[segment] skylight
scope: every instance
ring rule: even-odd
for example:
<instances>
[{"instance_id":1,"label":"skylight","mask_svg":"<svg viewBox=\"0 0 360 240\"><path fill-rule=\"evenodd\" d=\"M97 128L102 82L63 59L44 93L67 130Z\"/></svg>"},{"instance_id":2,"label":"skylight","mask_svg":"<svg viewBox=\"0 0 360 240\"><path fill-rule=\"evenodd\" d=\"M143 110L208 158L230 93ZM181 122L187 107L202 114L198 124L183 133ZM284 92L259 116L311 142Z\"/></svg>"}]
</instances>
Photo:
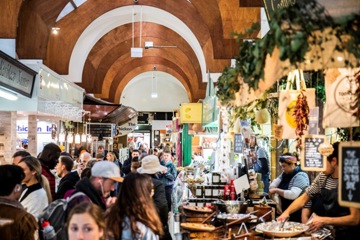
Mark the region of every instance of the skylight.
<instances>
[{"instance_id":1,"label":"skylight","mask_svg":"<svg viewBox=\"0 0 360 240\"><path fill-rule=\"evenodd\" d=\"M77 8L85 2L88 0L71 0L64 8L61 12L56 20L56 22L60 20L75 9L73 5L74 3L76 7Z\"/></svg>"}]
</instances>

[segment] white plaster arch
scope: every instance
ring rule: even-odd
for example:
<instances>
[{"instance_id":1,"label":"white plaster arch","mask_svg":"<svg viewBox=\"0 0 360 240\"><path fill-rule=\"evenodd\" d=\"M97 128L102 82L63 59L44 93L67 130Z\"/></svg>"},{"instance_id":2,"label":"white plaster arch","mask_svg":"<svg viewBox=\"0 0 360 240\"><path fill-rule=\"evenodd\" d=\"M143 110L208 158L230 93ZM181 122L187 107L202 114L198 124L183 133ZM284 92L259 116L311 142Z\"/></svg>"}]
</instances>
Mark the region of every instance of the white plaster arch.
<instances>
[{"instance_id":1,"label":"white plaster arch","mask_svg":"<svg viewBox=\"0 0 360 240\"><path fill-rule=\"evenodd\" d=\"M83 31L76 43L72 52L69 64L69 75L62 75L68 80L74 82L81 82L83 69L88 55L93 47L97 42L102 37L107 33L117 27L132 22L132 12L134 7L135 13L140 13L142 7L142 12L143 22L150 22L162 25L178 33L191 47L195 53L201 68L203 82L206 78L206 64L205 57L200 44L193 32L177 17L161 9L153 7L137 5L138 6L128 6L117 8L107 12L96 19Z\"/></svg>"}]
</instances>

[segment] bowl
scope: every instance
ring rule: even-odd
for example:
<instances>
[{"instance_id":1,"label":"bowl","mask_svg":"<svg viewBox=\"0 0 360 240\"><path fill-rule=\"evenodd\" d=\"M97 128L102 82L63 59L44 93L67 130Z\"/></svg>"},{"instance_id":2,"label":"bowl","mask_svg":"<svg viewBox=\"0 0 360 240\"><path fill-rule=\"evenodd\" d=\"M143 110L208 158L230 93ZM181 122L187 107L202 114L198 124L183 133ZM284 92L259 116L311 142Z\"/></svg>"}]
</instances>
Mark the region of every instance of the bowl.
<instances>
[{"instance_id":1,"label":"bowl","mask_svg":"<svg viewBox=\"0 0 360 240\"><path fill-rule=\"evenodd\" d=\"M259 224L256 227L256 231L257 231L261 232L270 237L291 237L299 235L304 232L308 230L309 226L306 225L301 223L295 222L291 222L291 221L285 223L283 228L281 230L280 227L282 223L280 222L267 222Z\"/></svg>"},{"instance_id":2,"label":"bowl","mask_svg":"<svg viewBox=\"0 0 360 240\"><path fill-rule=\"evenodd\" d=\"M215 202L216 207L218 212L225 212L231 214L246 213L247 207L248 207L247 202L243 201L230 200L226 201L219 201Z\"/></svg>"}]
</instances>

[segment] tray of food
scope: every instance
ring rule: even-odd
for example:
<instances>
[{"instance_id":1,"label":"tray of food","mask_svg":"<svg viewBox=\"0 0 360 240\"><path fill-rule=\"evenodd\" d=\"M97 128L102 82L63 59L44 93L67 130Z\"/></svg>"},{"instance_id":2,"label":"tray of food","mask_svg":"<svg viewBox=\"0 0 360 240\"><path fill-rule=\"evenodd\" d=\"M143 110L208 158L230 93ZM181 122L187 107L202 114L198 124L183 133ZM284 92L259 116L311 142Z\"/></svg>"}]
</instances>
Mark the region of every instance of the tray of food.
<instances>
[{"instance_id":1,"label":"tray of food","mask_svg":"<svg viewBox=\"0 0 360 240\"><path fill-rule=\"evenodd\" d=\"M308 230L308 226L304 224L296 222L293 222L289 221L291 222L286 222L282 228L281 229L282 222L267 222L259 224L256 227L256 231L261 232L270 237L291 237L299 235Z\"/></svg>"},{"instance_id":2,"label":"tray of food","mask_svg":"<svg viewBox=\"0 0 360 240\"><path fill-rule=\"evenodd\" d=\"M207 213L211 213L214 211L210 208L206 207L194 206L190 206L186 205L182 207L184 208L182 209L196 212Z\"/></svg>"},{"instance_id":3,"label":"tray of food","mask_svg":"<svg viewBox=\"0 0 360 240\"><path fill-rule=\"evenodd\" d=\"M214 231L215 229L216 228L212 225L200 223L181 223L181 227L188 230L197 231Z\"/></svg>"}]
</instances>

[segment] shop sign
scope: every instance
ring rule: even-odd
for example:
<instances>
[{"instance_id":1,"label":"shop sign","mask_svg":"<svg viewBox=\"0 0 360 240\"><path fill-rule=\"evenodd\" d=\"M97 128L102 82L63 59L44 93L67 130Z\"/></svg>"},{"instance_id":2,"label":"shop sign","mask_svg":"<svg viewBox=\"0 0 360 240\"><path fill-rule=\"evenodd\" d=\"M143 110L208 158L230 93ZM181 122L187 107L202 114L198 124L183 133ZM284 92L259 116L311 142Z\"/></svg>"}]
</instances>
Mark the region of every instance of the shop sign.
<instances>
[{"instance_id":1,"label":"shop sign","mask_svg":"<svg viewBox=\"0 0 360 240\"><path fill-rule=\"evenodd\" d=\"M134 131L137 126L137 117L132 118L134 119L129 120L131 121L125 123L120 126L117 126L117 136L123 136L128 134Z\"/></svg>"},{"instance_id":2,"label":"shop sign","mask_svg":"<svg viewBox=\"0 0 360 240\"><path fill-rule=\"evenodd\" d=\"M270 15L278 9L282 9L287 8L293 5L298 1L296 0L263 0L264 6L268 19L269 21L270 19Z\"/></svg>"},{"instance_id":3,"label":"shop sign","mask_svg":"<svg viewBox=\"0 0 360 240\"><path fill-rule=\"evenodd\" d=\"M338 200L341 206L360 208L360 154L360 142L341 142L339 145L339 177Z\"/></svg>"},{"instance_id":4,"label":"shop sign","mask_svg":"<svg viewBox=\"0 0 360 240\"><path fill-rule=\"evenodd\" d=\"M202 121L202 103L182 103L180 107L180 122L181 124L188 123L201 123Z\"/></svg>"},{"instance_id":5,"label":"shop sign","mask_svg":"<svg viewBox=\"0 0 360 240\"><path fill-rule=\"evenodd\" d=\"M37 123L37 133L50 133L52 132L52 128L53 124L51 122L39 121ZM28 133L28 121L26 120L19 120L15 123L17 123L16 129L17 133Z\"/></svg>"},{"instance_id":6,"label":"shop sign","mask_svg":"<svg viewBox=\"0 0 360 240\"><path fill-rule=\"evenodd\" d=\"M301 160L301 168L306 171L322 171L326 170L326 165L327 163L326 156L321 154L319 147L323 145L322 144L326 142L326 136L324 135L305 135L302 139L303 148Z\"/></svg>"},{"instance_id":7,"label":"shop sign","mask_svg":"<svg viewBox=\"0 0 360 240\"><path fill-rule=\"evenodd\" d=\"M0 50L0 85L15 92L25 96L31 98L34 84L35 80L36 72L12 58Z\"/></svg>"}]
</instances>

